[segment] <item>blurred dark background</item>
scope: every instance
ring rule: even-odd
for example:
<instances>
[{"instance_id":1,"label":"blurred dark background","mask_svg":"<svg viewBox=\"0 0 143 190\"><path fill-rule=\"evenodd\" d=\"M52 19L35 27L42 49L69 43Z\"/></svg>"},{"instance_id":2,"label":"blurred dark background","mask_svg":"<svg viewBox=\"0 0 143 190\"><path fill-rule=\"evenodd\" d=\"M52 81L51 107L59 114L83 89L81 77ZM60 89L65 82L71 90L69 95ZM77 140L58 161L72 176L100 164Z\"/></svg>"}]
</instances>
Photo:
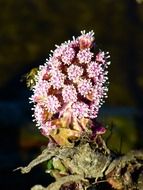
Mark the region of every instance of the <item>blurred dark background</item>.
<instances>
[{"instance_id":1,"label":"blurred dark background","mask_svg":"<svg viewBox=\"0 0 143 190\"><path fill-rule=\"evenodd\" d=\"M73 35L78 36L81 30L94 30L97 44L102 49L110 52L112 64L109 69L109 77L110 83L108 97L99 114L98 120L103 122L109 129L105 137L110 148L114 151L120 153L125 153L132 149L139 149L143 147L143 4L139 4L134 0L77 0L20 0L0 0L0 131L0 148L0 189L28 190L32 186L37 183L44 185L50 183L52 179L43 170L44 166L39 166L32 170L30 174L21 175L19 171L13 172L13 169L27 164L40 153L42 148L46 145L47 139L42 137L32 121L32 117L31 106L28 99L31 93L27 88L25 82L21 82L21 78L33 68L44 63L51 49L54 49L54 44L59 44L64 41L72 38Z\"/></svg>"}]
</instances>

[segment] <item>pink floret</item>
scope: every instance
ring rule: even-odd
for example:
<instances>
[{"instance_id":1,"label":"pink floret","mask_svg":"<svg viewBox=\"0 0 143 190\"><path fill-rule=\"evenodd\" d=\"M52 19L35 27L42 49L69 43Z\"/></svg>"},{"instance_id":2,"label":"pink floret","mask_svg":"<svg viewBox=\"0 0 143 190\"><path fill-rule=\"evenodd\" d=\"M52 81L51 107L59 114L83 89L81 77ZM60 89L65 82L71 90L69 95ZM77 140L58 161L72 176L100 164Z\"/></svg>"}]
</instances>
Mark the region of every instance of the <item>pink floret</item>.
<instances>
[{"instance_id":1,"label":"pink floret","mask_svg":"<svg viewBox=\"0 0 143 190\"><path fill-rule=\"evenodd\" d=\"M62 91L62 96L65 103L72 102L76 102L77 100L77 95L76 88L72 85L65 85Z\"/></svg>"},{"instance_id":2,"label":"pink floret","mask_svg":"<svg viewBox=\"0 0 143 190\"><path fill-rule=\"evenodd\" d=\"M80 50L77 55L77 57L79 61L79 63L83 63L86 64L90 63L91 60L93 56L93 53L89 51L91 50L88 48L89 49Z\"/></svg>"}]
</instances>

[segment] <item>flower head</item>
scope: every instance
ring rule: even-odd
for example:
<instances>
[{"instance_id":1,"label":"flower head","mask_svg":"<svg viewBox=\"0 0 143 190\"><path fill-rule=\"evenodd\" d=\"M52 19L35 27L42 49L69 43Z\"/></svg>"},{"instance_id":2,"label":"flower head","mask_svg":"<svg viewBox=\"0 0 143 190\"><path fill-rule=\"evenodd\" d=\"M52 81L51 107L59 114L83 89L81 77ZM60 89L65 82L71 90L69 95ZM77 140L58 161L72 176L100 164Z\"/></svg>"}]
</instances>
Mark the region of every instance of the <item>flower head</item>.
<instances>
[{"instance_id":1,"label":"flower head","mask_svg":"<svg viewBox=\"0 0 143 190\"><path fill-rule=\"evenodd\" d=\"M93 31L86 33L83 30L78 38L73 37L73 40L63 43L54 50L44 65L39 67L39 71L35 77L36 83L33 88L33 92L31 100L34 104L34 117L37 124L42 131L42 134L49 136L53 130L60 126L64 128L67 127L67 128L72 126L72 131L74 128L79 129L83 124L83 119L92 119L97 117L99 109L103 102L105 97L107 97L107 91L108 89L106 83L108 79L107 74L107 68L109 64L108 60L109 56L108 52L97 51L99 52L95 54L93 46L95 40ZM76 124L76 128L72 123L73 119Z\"/></svg>"},{"instance_id":2,"label":"flower head","mask_svg":"<svg viewBox=\"0 0 143 190\"><path fill-rule=\"evenodd\" d=\"M85 96L89 93L90 93L91 90L92 92L92 84L90 80L91 79L81 79L78 83L78 90L81 95Z\"/></svg>"}]
</instances>

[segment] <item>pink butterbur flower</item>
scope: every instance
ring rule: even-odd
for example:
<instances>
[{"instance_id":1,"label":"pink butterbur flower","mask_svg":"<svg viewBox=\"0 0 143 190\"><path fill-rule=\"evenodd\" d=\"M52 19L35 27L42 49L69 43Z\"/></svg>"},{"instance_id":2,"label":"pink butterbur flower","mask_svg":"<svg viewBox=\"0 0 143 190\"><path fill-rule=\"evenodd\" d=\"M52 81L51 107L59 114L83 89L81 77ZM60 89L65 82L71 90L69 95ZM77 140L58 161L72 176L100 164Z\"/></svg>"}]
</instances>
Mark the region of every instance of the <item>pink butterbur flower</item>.
<instances>
[{"instance_id":1,"label":"pink butterbur flower","mask_svg":"<svg viewBox=\"0 0 143 190\"><path fill-rule=\"evenodd\" d=\"M68 46L63 50L63 52L61 57L61 61L62 60L64 64L70 65L75 56L75 52L74 49Z\"/></svg>"},{"instance_id":2,"label":"pink butterbur flower","mask_svg":"<svg viewBox=\"0 0 143 190\"><path fill-rule=\"evenodd\" d=\"M69 80L73 80L73 82L76 82L80 77L83 73L83 68L79 66L75 65L74 66L73 64L69 66L67 70L68 78Z\"/></svg>"},{"instance_id":3,"label":"pink butterbur flower","mask_svg":"<svg viewBox=\"0 0 143 190\"><path fill-rule=\"evenodd\" d=\"M59 88L63 87L65 78L65 75L58 70L59 71L54 70L53 72L53 70L49 73L51 73L51 78L49 79L51 86L53 86L54 89L61 89Z\"/></svg>"},{"instance_id":4,"label":"pink butterbur flower","mask_svg":"<svg viewBox=\"0 0 143 190\"><path fill-rule=\"evenodd\" d=\"M103 52L99 52L96 56L96 61L98 62L102 62L104 65L105 61L105 53Z\"/></svg>"},{"instance_id":5,"label":"pink butterbur flower","mask_svg":"<svg viewBox=\"0 0 143 190\"><path fill-rule=\"evenodd\" d=\"M77 55L78 61L79 59L79 63L81 63L88 64L91 60L93 56L93 54L90 50L89 47L88 49L84 49L79 51Z\"/></svg>"},{"instance_id":6,"label":"pink butterbur flower","mask_svg":"<svg viewBox=\"0 0 143 190\"><path fill-rule=\"evenodd\" d=\"M77 100L77 95L76 88L72 85L65 85L62 91L62 96L65 103L74 102L78 101Z\"/></svg>"},{"instance_id":7,"label":"pink butterbur flower","mask_svg":"<svg viewBox=\"0 0 143 190\"><path fill-rule=\"evenodd\" d=\"M39 66L39 70L36 76L35 77L35 78L38 83L44 81L42 80L46 80L44 79L49 77L48 74L49 73L47 65L45 64L46 65L41 65ZM47 77L46 78L46 76L47 76Z\"/></svg>"},{"instance_id":8,"label":"pink butterbur flower","mask_svg":"<svg viewBox=\"0 0 143 190\"><path fill-rule=\"evenodd\" d=\"M53 95L49 95L47 98L47 108L49 112L54 113L58 112L58 108L59 109L61 105L57 97Z\"/></svg>"},{"instance_id":9,"label":"pink butterbur flower","mask_svg":"<svg viewBox=\"0 0 143 190\"><path fill-rule=\"evenodd\" d=\"M91 47L94 40L94 32L92 31L88 33L85 33L85 31L80 32L83 34L78 38L79 42L80 49L84 49L89 48Z\"/></svg>"},{"instance_id":10,"label":"pink butterbur flower","mask_svg":"<svg viewBox=\"0 0 143 190\"><path fill-rule=\"evenodd\" d=\"M53 51L52 50L53 56L54 58L61 59L62 54L65 48L65 44L62 44L59 46L56 45L56 49Z\"/></svg>"},{"instance_id":11,"label":"pink butterbur flower","mask_svg":"<svg viewBox=\"0 0 143 190\"><path fill-rule=\"evenodd\" d=\"M50 57L49 61L47 58L46 62L47 66L48 66L49 70L54 71L55 69L55 71L59 69L62 63L61 62L61 61L54 57Z\"/></svg>"},{"instance_id":12,"label":"pink butterbur flower","mask_svg":"<svg viewBox=\"0 0 143 190\"><path fill-rule=\"evenodd\" d=\"M82 102L77 102L79 101L75 102L72 106L72 113L74 117L76 117L81 118L90 116L89 115L89 106L86 104Z\"/></svg>"},{"instance_id":13,"label":"pink butterbur flower","mask_svg":"<svg viewBox=\"0 0 143 190\"><path fill-rule=\"evenodd\" d=\"M101 72L102 74L103 72L102 68L100 64L94 61L91 62L87 65L87 69L88 75L90 78L94 77L92 78L97 78Z\"/></svg>"},{"instance_id":14,"label":"pink butterbur flower","mask_svg":"<svg viewBox=\"0 0 143 190\"><path fill-rule=\"evenodd\" d=\"M61 44L60 46L56 46L56 48L49 57L44 65L39 67L39 71L35 77L36 83L33 87L33 93L30 99L30 101L34 103L34 108L33 106L34 113L33 117L34 117L37 125L40 129L43 135L51 139L51 134L53 139L55 138L55 142L63 144L68 141L67 139L63 142L60 141L60 135L64 135L69 138L65 131L69 131L73 136L78 130L78 135L82 134L83 130L86 130L87 124L96 118L98 114L100 108L104 101L107 96L108 89L106 84L108 80L107 73L108 75L107 68L110 63L108 60L109 56L108 52L97 51L98 53L95 52L93 47L95 42L94 35L93 31L86 33L82 31L80 36L71 40ZM56 130L57 126L60 132L61 133L56 134ZM100 130L96 130L96 134L103 132L98 128Z\"/></svg>"},{"instance_id":15,"label":"pink butterbur flower","mask_svg":"<svg viewBox=\"0 0 143 190\"><path fill-rule=\"evenodd\" d=\"M33 111L34 109L34 114L33 115L35 119L32 121L36 121L36 125L39 127L43 125L46 121L46 112L44 108L43 110L43 107L38 104L34 106Z\"/></svg>"},{"instance_id":16,"label":"pink butterbur flower","mask_svg":"<svg viewBox=\"0 0 143 190\"><path fill-rule=\"evenodd\" d=\"M36 83L36 84L33 90L34 92L34 93L31 97L31 99L30 97L31 102L38 103L39 105L43 105L44 106L46 99L47 101L48 92L51 86L49 82L43 80L43 82L40 81Z\"/></svg>"},{"instance_id":17,"label":"pink butterbur flower","mask_svg":"<svg viewBox=\"0 0 143 190\"><path fill-rule=\"evenodd\" d=\"M79 80L77 87L78 89L78 91L81 95L86 96L89 92L90 94L90 92L92 89L92 84L90 80L91 79L83 79Z\"/></svg>"}]
</instances>

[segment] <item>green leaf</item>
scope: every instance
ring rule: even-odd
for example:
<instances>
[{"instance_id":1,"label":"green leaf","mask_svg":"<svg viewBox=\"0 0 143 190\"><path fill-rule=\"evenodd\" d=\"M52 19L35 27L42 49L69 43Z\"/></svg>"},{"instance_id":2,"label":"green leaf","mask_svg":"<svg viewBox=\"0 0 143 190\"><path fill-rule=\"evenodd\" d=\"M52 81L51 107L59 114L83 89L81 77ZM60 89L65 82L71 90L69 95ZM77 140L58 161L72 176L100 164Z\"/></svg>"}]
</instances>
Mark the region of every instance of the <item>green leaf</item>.
<instances>
[{"instance_id":1,"label":"green leaf","mask_svg":"<svg viewBox=\"0 0 143 190\"><path fill-rule=\"evenodd\" d=\"M48 159L47 168L49 170L50 170L54 168L53 165L53 160L51 158L49 161Z\"/></svg>"}]
</instances>

